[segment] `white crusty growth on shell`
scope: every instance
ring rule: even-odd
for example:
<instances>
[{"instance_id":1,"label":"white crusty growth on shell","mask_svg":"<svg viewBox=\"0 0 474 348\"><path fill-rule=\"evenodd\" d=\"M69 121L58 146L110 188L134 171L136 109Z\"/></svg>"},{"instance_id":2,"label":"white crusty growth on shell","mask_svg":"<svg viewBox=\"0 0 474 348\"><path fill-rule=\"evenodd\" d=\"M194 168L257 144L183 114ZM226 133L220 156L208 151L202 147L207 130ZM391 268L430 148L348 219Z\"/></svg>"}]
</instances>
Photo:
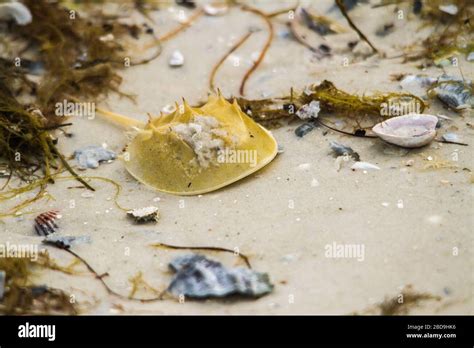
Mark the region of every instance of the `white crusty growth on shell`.
<instances>
[{"instance_id":1,"label":"white crusty growth on shell","mask_svg":"<svg viewBox=\"0 0 474 348\"><path fill-rule=\"evenodd\" d=\"M194 117L193 122L185 123L179 123L171 127L173 131L181 137L193 150L197 157L198 164L202 167L208 167L217 157L218 153L225 150L225 143L223 139L227 134L225 130L220 129L220 125L217 119L211 116L204 116L198 115Z\"/></svg>"},{"instance_id":2,"label":"white crusty growth on shell","mask_svg":"<svg viewBox=\"0 0 474 348\"><path fill-rule=\"evenodd\" d=\"M436 116L424 114L410 114L391 118L376 125L372 128L373 132L383 140L389 143L403 147L412 148L421 147L431 142L436 137L436 126L438 119Z\"/></svg>"},{"instance_id":3,"label":"white crusty growth on shell","mask_svg":"<svg viewBox=\"0 0 474 348\"><path fill-rule=\"evenodd\" d=\"M9 20L14 19L18 25L26 25L32 22L32 17L31 13L27 7L23 4L19 2L11 2L5 3L0 4L0 20Z\"/></svg>"}]
</instances>

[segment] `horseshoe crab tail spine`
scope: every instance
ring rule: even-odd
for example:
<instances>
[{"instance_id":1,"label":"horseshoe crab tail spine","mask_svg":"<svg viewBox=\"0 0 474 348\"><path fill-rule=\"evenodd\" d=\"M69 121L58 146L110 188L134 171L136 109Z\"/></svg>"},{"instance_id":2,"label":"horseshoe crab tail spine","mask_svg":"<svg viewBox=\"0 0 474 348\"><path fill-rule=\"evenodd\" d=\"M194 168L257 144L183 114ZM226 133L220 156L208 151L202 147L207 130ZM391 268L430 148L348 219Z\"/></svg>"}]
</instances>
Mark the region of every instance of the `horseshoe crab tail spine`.
<instances>
[{"instance_id":1,"label":"horseshoe crab tail spine","mask_svg":"<svg viewBox=\"0 0 474 348\"><path fill-rule=\"evenodd\" d=\"M134 119L127 116L122 115L100 108L96 108L97 114L107 121L112 123L122 128L126 129L130 129L134 127L142 128L145 127L145 122Z\"/></svg>"}]
</instances>

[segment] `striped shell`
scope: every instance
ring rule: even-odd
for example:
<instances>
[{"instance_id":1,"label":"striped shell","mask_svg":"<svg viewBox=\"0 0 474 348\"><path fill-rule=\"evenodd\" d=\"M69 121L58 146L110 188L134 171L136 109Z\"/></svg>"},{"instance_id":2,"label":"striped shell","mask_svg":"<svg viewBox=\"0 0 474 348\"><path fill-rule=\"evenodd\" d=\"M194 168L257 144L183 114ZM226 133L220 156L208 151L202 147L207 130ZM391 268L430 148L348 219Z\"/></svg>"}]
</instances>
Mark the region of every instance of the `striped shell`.
<instances>
[{"instance_id":1,"label":"striped shell","mask_svg":"<svg viewBox=\"0 0 474 348\"><path fill-rule=\"evenodd\" d=\"M55 232L59 227L55 221L62 217L57 210L50 210L52 211L45 212L39 215L34 219L35 223L34 227L37 234L41 236L46 236L50 234Z\"/></svg>"}]
</instances>

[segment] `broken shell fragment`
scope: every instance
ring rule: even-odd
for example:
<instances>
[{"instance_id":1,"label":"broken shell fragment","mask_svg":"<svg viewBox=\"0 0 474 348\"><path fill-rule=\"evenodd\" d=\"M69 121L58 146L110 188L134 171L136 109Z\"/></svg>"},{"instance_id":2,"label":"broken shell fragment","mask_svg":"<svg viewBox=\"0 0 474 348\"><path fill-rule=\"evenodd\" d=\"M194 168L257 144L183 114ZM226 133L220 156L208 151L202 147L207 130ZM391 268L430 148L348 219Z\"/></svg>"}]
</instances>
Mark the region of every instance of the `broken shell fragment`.
<instances>
[{"instance_id":1,"label":"broken shell fragment","mask_svg":"<svg viewBox=\"0 0 474 348\"><path fill-rule=\"evenodd\" d=\"M337 156L348 156L352 157L355 161L360 161L360 157L358 153L354 151L351 147L347 146L346 146L335 141L330 141L330 146L331 148Z\"/></svg>"},{"instance_id":2,"label":"broken shell fragment","mask_svg":"<svg viewBox=\"0 0 474 348\"><path fill-rule=\"evenodd\" d=\"M56 232L59 227L55 221L62 217L57 210L53 210L41 214L36 217L34 221L35 221L34 227L37 234L41 236L46 236L52 233Z\"/></svg>"},{"instance_id":3,"label":"broken shell fragment","mask_svg":"<svg viewBox=\"0 0 474 348\"><path fill-rule=\"evenodd\" d=\"M359 162L355 162L351 167L352 170L361 170L365 171L370 170L380 170L380 167L377 166L371 163L358 161Z\"/></svg>"},{"instance_id":4,"label":"broken shell fragment","mask_svg":"<svg viewBox=\"0 0 474 348\"><path fill-rule=\"evenodd\" d=\"M243 113L236 101L231 104L221 96L211 96L206 104L198 108L191 107L185 102L172 113L152 119L138 131L126 149L125 166L129 173L139 181L163 192L182 195L196 195L216 190L239 180L262 168L274 159L278 150L277 143L271 133Z\"/></svg>"},{"instance_id":5,"label":"broken shell fragment","mask_svg":"<svg viewBox=\"0 0 474 348\"><path fill-rule=\"evenodd\" d=\"M438 85L433 91L436 96L444 103L450 107L456 110L467 109L474 107L474 97L472 94L471 88L472 82L469 81L465 82L462 80L448 79L451 77L447 77L443 80L442 77L438 80Z\"/></svg>"},{"instance_id":6,"label":"broken shell fragment","mask_svg":"<svg viewBox=\"0 0 474 348\"><path fill-rule=\"evenodd\" d=\"M116 154L112 151L105 148L101 146L96 146L92 145L79 149L74 152L74 156L79 165L79 169L98 168L100 162L110 161L116 159Z\"/></svg>"},{"instance_id":7,"label":"broken shell fragment","mask_svg":"<svg viewBox=\"0 0 474 348\"><path fill-rule=\"evenodd\" d=\"M203 5L203 9L206 15L211 16L219 16L223 15L227 13L229 9L229 8L226 4L216 3L218 2L214 3L206 4Z\"/></svg>"},{"instance_id":8,"label":"broken shell fragment","mask_svg":"<svg viewBox=\"0 0 474 348\"><path fill-rule=\"evenodd\" d=\"M257 272L247 268L239 267L228 269L219 262L205 258L205 256L196 254L188 254L174 259L168 266L175 274L168 288L168 292L176 296L183 296L192 298L201 299L212 297L223 297L233 295L241 295L251 297L259 297L265 295L273 290L273 286L270 282L268 274Z\"/></svg>"},{"instance_id":9,"label":"broken shell fragment","mask_svg":"<svg viewBox=\"0 0 474 348\"><path fill-rule=\"evenodd\" d=\"M0 20L9 20L14 19L17 24L23 26L29 24L32 20L32 16L30 10L23 4L19 2L9 2L0 4Z\"/></svg>"},{"instance_id":10,"label":"broken shell fragment","mask_svg":"<svg viewBox=\"0 0 474 348\"><path fill-rule=\"evenodd\" d=\"M319 101L311 101L310 103L302 106L296 113L296 114L301 120L315 119L318 117L320 110L320 105Z\"/></svg>"},{"instance_id":11,"label":"broken shell fragment","mask_svg":"<svg viewBox=\"0 0 474 348\"><path fill-rule=\"evenodd\" d=\"M313 123L304 123L295 129L295 133L299 138L303 137L310 132L315 128L315 124Z\"/></svg>"},{"instance_id":12,"label":"broken shell fragment","mask_svg":"<svg viewBox=\"0 0 474 348\"><path fill-rule=\"evenodd\" d=\"M159 211L157 207L153 206L149 206L149 207L140 208L131 210L126 213L129 217L133 218L136 223L141 223L154 222L158 221L159 217Z\"/></svg>"},{"instance_id":13,"label":"broken shell fragment","mask_svg":"<svg viewBox=\"0 0 474 348\"><path fill-rule=\"evenodd\" d=\"M172 67L179 67L183 65L184 63L184 57L182 53L180 51L176 50L172 53L172 54L169 60L169 65Z\"/></svg>"},{"instance_id":14,"label":"broken shell fragment","mask_svg":"<svg viewBox=\"0 0 474 348\"><path fill-rule=\"evenodd\" d=\"M449 142L459 142L461 141L459 136L457 134L453 133L447 133L442 136L442 138L443 140Z\"/></svg>"},{"instance_id":15,"label":"broken shell fragment","mask_svg":"<svg viewBox=\"0 0 474 348\"><path fill-rule=\"evenodd\" d=\"M376 125L372 129L372 131L383 140L391 144L397 145L402 147L411 148L421 147L426 145L434 139L436 135L436 126L438 119L436 116L424 114L410 114L391 118Z\"/></svg>"}]
</instances>

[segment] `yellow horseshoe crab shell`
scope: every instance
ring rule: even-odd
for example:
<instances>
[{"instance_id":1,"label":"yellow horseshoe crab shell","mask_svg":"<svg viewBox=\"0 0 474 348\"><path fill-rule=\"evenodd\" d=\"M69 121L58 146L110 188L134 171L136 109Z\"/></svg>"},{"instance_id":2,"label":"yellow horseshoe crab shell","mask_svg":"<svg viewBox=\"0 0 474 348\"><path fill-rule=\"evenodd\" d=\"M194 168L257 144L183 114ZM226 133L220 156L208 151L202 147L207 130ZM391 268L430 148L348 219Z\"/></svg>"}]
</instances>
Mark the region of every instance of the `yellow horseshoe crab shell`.
<instances>
[{"instance_id":1,"label":"yellow horseshoe crab shell","mask_svg":"<svg viewBox=\"0 0 474 348\"><path fill-rule=\"evenodd\" d=\"M243 113L236 101L230 103L220 95L211 97L203 107L193 108L185 102L172 113L151 119L142 129L137 130L136 134L126 148L123 158L127 171L139 181L159 191L180 195L195 195L213 191L233 183L259 170L273 160L277 153L277 143L271 133Z\"/></svg>"}]
</instances>

